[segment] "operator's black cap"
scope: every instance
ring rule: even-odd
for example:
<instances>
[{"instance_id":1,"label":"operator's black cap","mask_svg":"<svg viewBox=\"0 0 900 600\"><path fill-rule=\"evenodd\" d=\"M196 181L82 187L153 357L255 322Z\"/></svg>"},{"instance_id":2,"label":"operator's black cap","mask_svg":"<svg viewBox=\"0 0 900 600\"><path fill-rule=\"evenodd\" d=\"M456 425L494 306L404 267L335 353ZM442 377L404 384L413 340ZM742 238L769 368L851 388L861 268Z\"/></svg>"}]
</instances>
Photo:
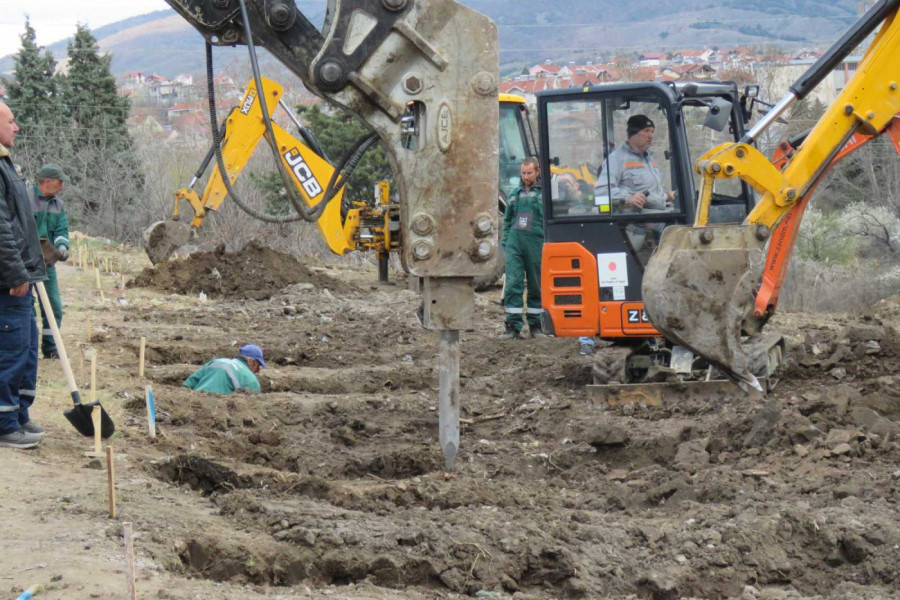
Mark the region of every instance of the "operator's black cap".
<instances>
[{"instance_id":1,"label":"operator's black cap","mask_svg":"<svg viewBox=\"0 0 900 600\"><path fill-rule=\"evenodd\" d=\"M648 117L644 115L638 114L632 116L627 120L626 127L627 137L629 138L647 127L651 127L655 128L654 122Z\"/></svg>"}]
</instances>

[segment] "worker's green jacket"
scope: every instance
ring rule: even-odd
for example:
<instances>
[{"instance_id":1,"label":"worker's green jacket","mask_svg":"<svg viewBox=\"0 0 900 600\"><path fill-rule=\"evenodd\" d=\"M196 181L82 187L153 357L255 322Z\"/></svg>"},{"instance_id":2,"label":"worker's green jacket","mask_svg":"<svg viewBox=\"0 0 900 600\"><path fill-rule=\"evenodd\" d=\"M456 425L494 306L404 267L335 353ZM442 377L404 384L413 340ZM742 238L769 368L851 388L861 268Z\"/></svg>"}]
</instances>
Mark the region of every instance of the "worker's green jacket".
<instances>
[{"instance_id":1,"label":"worker's green jacket","mask_svg":"<svg viewBox=\"0 0 900 600\"><path fill-rule=\"evenodd\" d=\"M521 185L512 192L508 197L504 218L502 241L503 248L508 248L510 244L515 242L541 246L544 238L543 225L543 206L541 182L539 181L528 191Z\"/></svg>"},{"instance_id":2,"label":"worker's green jacket","mask_svg":"<svg viewBox=\"0 0 900 600\"><path fill-rule=\"evenodd\" d=\"M62 200L55 196L43 197L38 187L34 185L29 191L29 198L37 227L38 237L48 239L54 247L58 248L62 246L69 247L69 225L65 209Z\"/></svg>"},{"instance_id":3,"label":"worker's green jacket","mask_svg":"<svg viewBox=\"0 0 900 600\"><path fill-rule=\"evenodd\" d=\"M197 391L204 391L213 393L228 394L238 390L244 390L254 392L260 392L261 388L258 380L245 361L240 358L219 358L206 363L203 367L186 379L183 385Z\"/></svg>"}]
</instances>

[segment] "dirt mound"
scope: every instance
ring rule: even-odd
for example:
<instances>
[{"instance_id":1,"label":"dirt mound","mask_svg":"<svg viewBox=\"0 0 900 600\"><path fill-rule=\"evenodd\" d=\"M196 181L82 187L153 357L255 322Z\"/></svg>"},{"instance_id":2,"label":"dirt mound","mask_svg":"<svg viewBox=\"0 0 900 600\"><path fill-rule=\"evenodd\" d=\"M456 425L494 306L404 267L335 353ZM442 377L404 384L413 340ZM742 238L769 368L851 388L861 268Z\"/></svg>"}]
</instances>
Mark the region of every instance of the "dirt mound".
<instances>
[{"instance_id":1,"label":"dirt mound","mask_svg":"<svg viewBox=\"0 0 900 600\"><path fill-rule=\"evenodd\" d=\"M187 258L169 262L145 269L128 283L128 287L147 287L170 293L192 295L203 292L209 297L247 298L257 300L265 300L289 285L303 282L333 289L345 286L328 276L314 273L291 256L265 247L254 240L239 252L226 254L223 243L215 251L194 254Z\"/></svg>"}]
</instances>

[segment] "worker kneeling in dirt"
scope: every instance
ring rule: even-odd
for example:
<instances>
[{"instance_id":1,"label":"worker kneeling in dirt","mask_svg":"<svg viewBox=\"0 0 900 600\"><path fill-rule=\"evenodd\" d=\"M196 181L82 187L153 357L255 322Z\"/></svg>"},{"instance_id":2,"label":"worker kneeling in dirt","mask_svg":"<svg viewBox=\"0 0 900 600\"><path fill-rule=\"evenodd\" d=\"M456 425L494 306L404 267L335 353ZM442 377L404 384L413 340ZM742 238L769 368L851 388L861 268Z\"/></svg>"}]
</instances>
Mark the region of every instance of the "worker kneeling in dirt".
<instances>
[{"instance_id":1,"label":"worker kneeling in dirt","mask_svg":"<svg viewBox=\"0 0 900 600\"><path fill-rule=\"evenodd\" d=\"M186 379L183 385L196 391L202 391L223 394L228 394L242 390L250 392L260 392L261 388L256 375L261 368L267 368L262 351L257 345L249 344L240 348L237 358L218 358L207 363L200 369Z\"/></svg>"}]
</instances>

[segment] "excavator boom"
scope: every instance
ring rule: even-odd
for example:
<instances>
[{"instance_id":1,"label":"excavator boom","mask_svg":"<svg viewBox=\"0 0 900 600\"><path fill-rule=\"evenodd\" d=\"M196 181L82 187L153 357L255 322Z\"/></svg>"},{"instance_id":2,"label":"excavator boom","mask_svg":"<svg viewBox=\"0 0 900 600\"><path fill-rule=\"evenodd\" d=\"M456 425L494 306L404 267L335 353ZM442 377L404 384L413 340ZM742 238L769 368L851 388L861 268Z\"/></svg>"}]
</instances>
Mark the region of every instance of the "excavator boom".
<instances>
[{"instance_id":1,"label":"excavator boom","mask_svg":"<svg viewBox=\"0 0 900 600\"><path fill-rule=\"evenodd\" d=\"M766 247L774 230L786 234L778 240L779 260L786 263L793 246L795 232L812 191L837 158L843 156L854 134L878 135L889 127L900 107L900 60L900 23L896 18L900 0L880 0L792 87L790 92L739 142L720 145L703 155L695 166L702 179L694 227L667 227L644 275L643 286L644 304L652 322L667 337L698 353L737 382L759 388L753 366L753 336L759 333L775 306L763 299L764 307L753 296L758 291L766 260ZM804 97L848 55L859 43L875 30L879 29L859 65L857 73L817 123L783 169L778 169L751 143L795 101ZM716 180L739 177L760 193L760 201L741 225L706 225ZM764 290L769 298L776 298L781 278L768 279ZM776 229L789 214L793 222L791 228Z\"/></svg>"},{"instance_id":2,"label":"excavator boom","mask_svg":"<svg viewBox=\"0 0 900 600\"><path fill-rule=\"evenodd\" d=\"M400 203L400 231L402 258L412 275L424 278L424 327L440 331L439 368L440 441L448 470L453 466L459 444L459 330L469 327L474 310L473 278L491 274L498 255L496 204L498 184L498 105L499 55L497 27L490 19L452 0L328 0L325 22L320 31L300 11L293 0L165 0L213 45L247 44L260 96L269 93L260 82L254 46L264 47L324 100L356 115L378 138L391 164ZM319 216L320 201L312 211L290 198L295 208L306 220ZM269 142L282 156L291 149L280 146L270 133ZM291 177L279 160L283 180ZM267 130L271 122L264 112Z\"/></svg>"}]
</instances>

